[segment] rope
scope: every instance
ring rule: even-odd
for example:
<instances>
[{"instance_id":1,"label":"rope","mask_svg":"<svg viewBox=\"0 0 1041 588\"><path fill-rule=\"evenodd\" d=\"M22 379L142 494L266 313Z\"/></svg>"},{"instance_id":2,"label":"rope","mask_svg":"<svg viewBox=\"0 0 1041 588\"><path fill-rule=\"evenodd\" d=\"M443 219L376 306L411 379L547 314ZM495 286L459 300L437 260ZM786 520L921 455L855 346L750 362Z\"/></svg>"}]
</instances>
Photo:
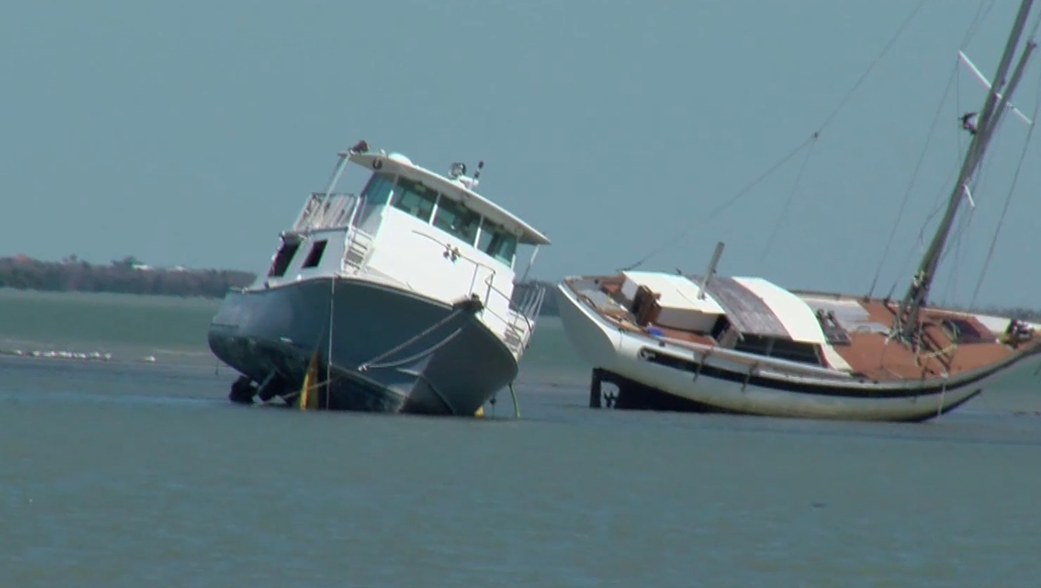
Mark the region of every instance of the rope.
<instances>
[{"instance_id":1,"label":"rope","mask_svg":"<svg viewBox=\"0 0 1041 588\"><path fill-rule=\"evenodd\" d=\"M824 120L810 137L801 142L779 161L739 191L727 201L699 219L703 221L709 220L734 204L752 189L785 164L805 147L815 142L826 128L879 62L886 55L909 24L928 0L919 0L912 12L906 17L892 37L888 41L881 51L870 63L868 67L851 88L844 96L836 107ZM626 271L635 269L662 251L676 244L690 233L698 225L691 225L632 264L617 271Z\"/></svg>"},{"instance_id":2,"label":"rope","mask_svg":"<svg viewBox=\"0 0 1041 588\"><path fill-rule=\"evenodd\" d=\"M359 366L358 371L366 371L373 368L378 369L382 369L396 367L412 362L433 353L454 339L463 329L458 328L445 338L427 349L418 353L400 360L382 363L374 363L368 362Z\"/></svg>"},{"instance_id":3,"label":"rope","mask_svg":"<svg viewBox=\"0 0 1041 588\"><path fill-rule=\"evenodd\" d=\"M446 337L425 350L402 359L396 361L381 363L375 363L407 347L447 323L465 309L459 308L418 334L401 344L359 365L356 369L361 372L371 369L382 369L399 366L413 361L435 352L458 336L462 329L458 328ZM330 356L326 368L326 379L307 387L308 391L315 390L323 386L326 387L326 401L328 406L331 383L351 377L346 374L333 377L331 372L333 366ZM300 391L285 396L285 398L299 397Z\"/></svg>"},{"instance_id":4,"label":"rope","mask_svg":"<svg viewBox=\"0 0 1041 588\"><path fill-rule=\"evenodd\" d=\"M950 351L956 351L958 347L958 343L953 343L943 348L939 349L935 351L924 353L919 353L915 356L920 359L927 359L925 360L936 358L946 354Z\"/></svg>"},{"instance_id":5,"label":"rope","mask_svg":"<svg viewBox=\"0 0 1041 588\"><path fill-rule=\"evenodd\" d=\"M1037 118L1041 109L1041 76L1039 76L1037 89L1035 93L1037 98L1031 119L1033 123L1028 130L1023 149L1015 171L1009 191L1006 197L999 221L992 238L986 258L970 302L970 309L975 304L978 294L989 268L1003 224L1005 220L1018 180L1024 162L1028 151L1031 138L1036 125ZM1035 32L1041 24L1041 17L1035 27Z\"/></svg>"},{"instance_id":6,"label":"rope","mask_svg":"<svg viewBox=\"0 0 1041 588\"><path fill-rule=\"evenodd\" d=\"M463 307L457 309L428 328L399 345L367 361L359 364L357 371L365 371L369 365L403 349L447 323L462 312Z\"/></svg>"}]
</instances>

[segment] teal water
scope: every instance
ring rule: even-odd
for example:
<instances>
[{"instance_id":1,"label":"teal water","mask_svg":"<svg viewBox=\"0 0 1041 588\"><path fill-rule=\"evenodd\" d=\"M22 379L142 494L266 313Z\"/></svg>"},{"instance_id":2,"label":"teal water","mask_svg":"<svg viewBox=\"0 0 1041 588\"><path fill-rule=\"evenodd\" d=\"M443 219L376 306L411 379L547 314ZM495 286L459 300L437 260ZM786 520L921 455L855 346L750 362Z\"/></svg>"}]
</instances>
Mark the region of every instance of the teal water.
<instances>
[{"instance_id":1,"label":"teal water","mask_svg":"<svg viewBox=\"0 0 1041 588\"><path fill-rule=\"evenodd\" d=\"M491 420L310 413L229 405L224 398L234 375L208 355L204 333L216 301L0 291L0 349L45 349L111 353L110 362L0 356L0 522L0 586L541 586L1038 586L1041 419L1021 414L1041 410L1037 378L1006 382L953 415L922 425L861 424L592 410L586 407L587 367L579 362L554 318L541 321L519 378L521 420L512 420L508 395L502 395Z\"/></svg>"}]
</instances>

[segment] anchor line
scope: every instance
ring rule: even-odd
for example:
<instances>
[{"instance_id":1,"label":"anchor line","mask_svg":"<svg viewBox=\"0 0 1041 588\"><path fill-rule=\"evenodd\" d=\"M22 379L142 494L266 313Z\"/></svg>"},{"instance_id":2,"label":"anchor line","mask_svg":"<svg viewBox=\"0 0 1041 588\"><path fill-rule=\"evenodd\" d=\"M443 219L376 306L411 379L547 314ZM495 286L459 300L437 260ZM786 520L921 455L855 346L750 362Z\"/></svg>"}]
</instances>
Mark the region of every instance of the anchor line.
<instances>
[{"instance_id":1,"label":"anchor line","mask_svg":"<svg viewBox=\"0 0 1041 588\"><path fill-rule=\"evenodd\" d=\"M365 371L369 366L405 348L429 334L450 321L463 312L463 308L458 308L445 317L411 338L389 350L367 361L362 363L357 367L357 371ZM442 345L448 341L443 341L436 346ZM454 333L451 337L455 337Z\"/></svg>"},{"instance_id":2,"label":"anchor line","mask_svg":"<svg viewBox=\"0 0 1041 588\"><path fill-rule=\"evenodd\" d=\"M371 368L382 369L399 365L405 364L435 352L456 337L462 329L458 329L442 340L423 351L401 360L377 364L373 362L388 356L412 343L442 325L458 313L458 311L449 315L423 332L402 344L358 366L357 371L364 371ZM349 374L332 375L331 370L333 366L330 358L326 368L327 379L307 386L308 391L317 390L325 386L328 402L329 386L333 383L350 378ZM284 396L284 398L294 398L300 396L301 391L296 391Z\"/></svg>"},{"instance_id":3,"label":"anchor line","mask_svg":"<svg viewBox=\"0 0 1041 588\"><path fill-rule=\"evenodd\" d=\"M458 328L442 340L425 350L413 355L400 360L382 363L376 363L368 362L359 367L357 371L366 371L369 369L382 369L395 367L409 363L422 358L435 352L455 338L462 330L462 328Z\"/></svg>"}]
</instances>

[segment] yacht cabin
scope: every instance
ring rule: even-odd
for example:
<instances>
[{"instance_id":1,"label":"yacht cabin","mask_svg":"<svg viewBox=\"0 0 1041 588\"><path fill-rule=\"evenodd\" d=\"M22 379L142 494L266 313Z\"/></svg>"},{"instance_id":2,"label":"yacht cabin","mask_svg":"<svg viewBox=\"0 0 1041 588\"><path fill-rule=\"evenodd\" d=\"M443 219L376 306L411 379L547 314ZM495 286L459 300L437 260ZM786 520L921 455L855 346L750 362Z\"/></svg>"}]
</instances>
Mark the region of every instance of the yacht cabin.
<instances>
[{"instance_id":1,"label":"yacht cabin","mask_svg":"<svg viewBox=\"0 0 1041 588\"><path fill-rule=\"evenodd\" d=\"M341 155L327 191L311 194L292 228L282 233L280 243L265 277L258 278L256 288L275 288L288 283L330 275L351 276L405 288L450 304L464 297L478 297L484 305L486 318L501 328L516 322L517 312L535 300L511 304L515 278L516 259L519 245L534 246L529 268L540 246L549 244L549 239L524 221L476 192L480 170L468 178L464 163L453 164L447 177L418 166L402 154L369 153L363 142ZM359 195L334 191L347 162L371 170L367 182Z\"/></svg>"}]
</instances>

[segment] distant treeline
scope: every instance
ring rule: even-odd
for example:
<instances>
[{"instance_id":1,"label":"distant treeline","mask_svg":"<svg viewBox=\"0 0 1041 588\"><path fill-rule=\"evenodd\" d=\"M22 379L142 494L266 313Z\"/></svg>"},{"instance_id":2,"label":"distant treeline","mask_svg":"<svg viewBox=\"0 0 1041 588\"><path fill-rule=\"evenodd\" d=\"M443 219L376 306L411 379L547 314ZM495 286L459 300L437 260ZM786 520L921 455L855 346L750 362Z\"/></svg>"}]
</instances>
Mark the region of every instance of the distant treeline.
<instances>
[{"instance_id":1,"label":"distant treeline","mask_svg":"<svg viewBox=\"0 0 1041 588\"><path fill-rule=\"evenodd\" d=\"M71 292L102 292L190 297L222 298L228 289L247 286L255 280L255 273L232 270L169 268L153 268L142 263L132 256L113 261L106 265L90 263L71 256L58 262L36 260L23 256L0 258L0 287L27 290ZM548 288L542 309L542 315L557 316L556 297L552 291L553 283L542 283ZM530 282L516 287L514 298L519 301L526 292Z\"/></svg>"},{"instance_id":2,"label":"distant treeline","mask_svg":"<svg viewBox=\"0 0 1041 588\"><path fill-rule=\"evenodd\" d=\"M231 270L196 270L180 268L151 268L130 257L114 261L110 265L92 264L72 256L59 262L40 261L22 256L0 258L0 287L45 291L106 292L151 295L220 298L224 296L229 287L241 287L249 284L255 276L251 273Z\"/></svg>"},{"instance_id":3,"label":"distant treeline","mask_svg":"<svg viewBox=\"0 0 1041 588\"><path fill-rule=\"evenodd\" d=\"M1015 319L1033 322L1041 322L1041 310L1017 307L1006 308L990 306L986 307L977 307L971 309L963 306L953 305L946 305L952 309L975 313Z\"/></svg>"},{"instance_id":4,"label":"distant treeline","mask_svg":"<svg viewBox=\"0 0 1041 588\"><path fill-rule=\"evenodd\" d=\"M27 290L79 292L103 292L190 297L222 298L229 289L247 286L255 280L255 273L233 270L169 268L151 268L132 257L116 260L107 265L92 264L72 256L59 262L49 262L18 256L0 258L0 288L11 288ZM540 284L547 290L541 312L542 316L559 316L559 312L554 282L542 281L531 281L515 284L514 299L520 302L533 284ZM1041 323L1041 311L1029 308L978 307L973 311Z\"/></svg>"}]
</instances>

